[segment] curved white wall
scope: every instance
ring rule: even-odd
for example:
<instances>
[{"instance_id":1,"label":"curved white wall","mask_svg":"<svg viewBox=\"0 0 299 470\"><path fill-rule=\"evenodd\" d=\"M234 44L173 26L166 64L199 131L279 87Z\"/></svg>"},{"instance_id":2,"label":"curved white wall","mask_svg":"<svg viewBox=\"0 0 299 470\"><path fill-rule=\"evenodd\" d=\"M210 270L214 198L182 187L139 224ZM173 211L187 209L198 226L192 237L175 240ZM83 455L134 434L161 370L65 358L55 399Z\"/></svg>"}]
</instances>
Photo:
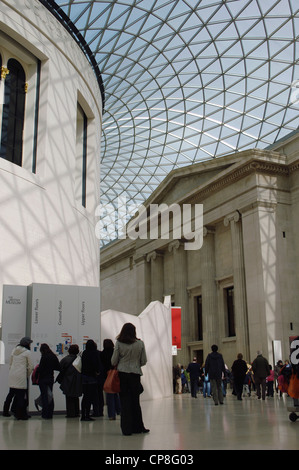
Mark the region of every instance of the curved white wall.
<instances>
[{"instance_id":1,"label":"curved white wall","mask_svg":"<svg viewBox=\"0 0 299 470\"><path fill-rule=\"evenodd\" d=\"M0 6L0 30L19 48L41 61L40 90L36 173L32 173L32 151L34 100L35 79L30 64L25 66L29 88L26 98L26 116L25 120L23 166L21 167L1 158L0 166L0 302L2 302L2 284L28 285L34 282L91 286L99 286L99 243L95 235L95 211L99 196L99 167L102 105L100 89L93 71L83 52L59 22L36 0L2 0ZM87 157L87 200L85 209L78 195L78 160L76 156L76 126L78 101L88 118Z\"/></svg>"},{"instance_id":2,"label":"curved white wall","mask_svg":"<svg viewBox=\"0 0 299 470\"><path fill-rule=\"evenodd\" d=\"M158 301L151 302L138 316L109 309L101 312L101 347L103 344L104 339L111 339L115 344L117 335L119 334L123 325L128 322L133 323L136 328L136 333L138 337L144 341L147 358L147 363L142 369L142 374L141 380L144 390L140 398L144 400L169 397L173 395L172 364L172 337L171 310L165 305Z\"/></svg>"}]
</instances>

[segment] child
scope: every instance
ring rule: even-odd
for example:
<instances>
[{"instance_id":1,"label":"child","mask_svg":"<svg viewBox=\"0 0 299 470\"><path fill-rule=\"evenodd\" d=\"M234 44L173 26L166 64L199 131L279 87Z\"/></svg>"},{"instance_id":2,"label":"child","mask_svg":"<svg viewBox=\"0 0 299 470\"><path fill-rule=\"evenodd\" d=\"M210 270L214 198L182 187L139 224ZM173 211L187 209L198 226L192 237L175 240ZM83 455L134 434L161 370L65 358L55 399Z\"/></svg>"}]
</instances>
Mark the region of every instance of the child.
<instances>
[{"instance_id":1,"label":"child","mask_svg":"<svg viewBox=\"0 0 299 470\"><path fill-rule=\"evenodd\" d=\"M270 375L266 378L267 394L268 397L273 397L274 395L274 377L275 375L271 365L269 365L270 369Z\"/></svg>"}]
</instances>

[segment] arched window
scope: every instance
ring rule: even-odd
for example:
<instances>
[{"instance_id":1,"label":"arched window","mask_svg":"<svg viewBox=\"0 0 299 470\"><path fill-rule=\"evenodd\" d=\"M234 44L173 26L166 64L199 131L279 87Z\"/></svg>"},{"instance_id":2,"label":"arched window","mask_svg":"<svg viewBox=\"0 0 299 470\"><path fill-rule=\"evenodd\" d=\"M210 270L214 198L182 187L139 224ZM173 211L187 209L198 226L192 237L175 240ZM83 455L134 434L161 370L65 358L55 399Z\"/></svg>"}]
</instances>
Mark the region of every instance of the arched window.
<instances>
[{"instance_id":1,"label":"arched window","mask_svg":"<svg viewBox=\"0 0 299 470\"><path fill-rule=\"evenodd\" d=\"M14 59L9 59L7 66L9 72L6 76L5 80L4 97L2 120L1 145L0 150L0 157L4 158L22 167L23 128L24 124L25 98L25 73L23 68L19 62Z\"/></svg>"}]
</instances>

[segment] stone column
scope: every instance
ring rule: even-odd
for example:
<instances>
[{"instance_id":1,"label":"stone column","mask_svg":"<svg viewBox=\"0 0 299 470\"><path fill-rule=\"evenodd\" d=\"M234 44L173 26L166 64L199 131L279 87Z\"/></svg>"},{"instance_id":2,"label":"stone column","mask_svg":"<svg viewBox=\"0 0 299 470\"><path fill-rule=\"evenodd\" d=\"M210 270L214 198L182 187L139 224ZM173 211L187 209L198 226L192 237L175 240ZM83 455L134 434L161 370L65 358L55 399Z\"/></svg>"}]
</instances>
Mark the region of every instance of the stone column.
<instances>
[{"instance_id":1,"label":"stone column","mask_svg":"<svg viewBox=\"0 0 299 470\"><path fill-rule=\"evenodd\" d=\"M164 292L164 273L163 254L156 251L151 251L147 256L147 260L150 264L150 272L151 294L151 301L157 301L163 302Z\"/></svg>"},{"instance_id":2,"label":"stone column","mask_svg":"<svg viewBox=\"0 0 299 470\"><path fill-rule=\"evenodd\" d=\"M241 214L237 210L224 218L224 226L230 226L231 234L233 268L234 290L235 324L236 332L236 345L237 349L236 353L242 353L245 360L249 361L249 348L248 325L245 273L244 263L243 244L242 229Z\"/></svg>"},{"instance_id":3,"label":"stone column","mask_svg":"<svg viewBox=\"0 0 299 470\"><path fill-rule=\"evenodd\" d=\"M215 230L211 227L203 227L203 245L201 251L201 267L202 289L202 301L203 323L203 331L204 361L206 358L207 354L211 352L211 346L214 344L218 344L219 340L217 326L218 322L217 287L216 283L215 248Z\"/></svg>"},{"instance_id":4,"label":"stone column","mask_svg":"<svg viewBox=\"0 0 299 470\"><path fill-rule=\"evenodd\" d=\"M282 234L279 230L280 226L278 222L277 206L275 202L258 201L250 207L242 210L243 244L247 290L247 301L251 360L255 359L257 349L261 350L270 363L273 361L273 340L281 340L283 348L287 348L281 352L287 357L287 349L289 333L287 321L290 307L282 305L281 298L282 294L281 290L289 280L285 272L281 271L283 264L289 269L286 253L281 250ZM282 260L283 253L286 259Z\"/></svg>"},{"instance_id":5,"label":"stone column","mask_svg":"<svg viewBox=\"0 0 299 470\"><path fill-rule=\"evenodd\" d=\"M178 353L177 362L187 366L190 360L187 343L190 339L189 310L189 302L187 288L187 279L188 275L187 270L187 260L186 253L184 249L184 245L177 240L169 243L168 250L173 253L174 279L174 287L175 305L182 308L181 325L181 349Z\"/></svg>"},{"instance_id":6,"label":"stone column","mask_svg":"<svg viewBox=\"0 0 299 470\"><path fill-rule=\"evenodd\" d=\"M151 301L151 282L150 278L151 274L150 264L147 261L147 255L143 254L137 257L134 257L134 267L136 279L136 303L137 301L136 310L138 312L142 312L148 305Z\"/></svg>"}]
</instances>

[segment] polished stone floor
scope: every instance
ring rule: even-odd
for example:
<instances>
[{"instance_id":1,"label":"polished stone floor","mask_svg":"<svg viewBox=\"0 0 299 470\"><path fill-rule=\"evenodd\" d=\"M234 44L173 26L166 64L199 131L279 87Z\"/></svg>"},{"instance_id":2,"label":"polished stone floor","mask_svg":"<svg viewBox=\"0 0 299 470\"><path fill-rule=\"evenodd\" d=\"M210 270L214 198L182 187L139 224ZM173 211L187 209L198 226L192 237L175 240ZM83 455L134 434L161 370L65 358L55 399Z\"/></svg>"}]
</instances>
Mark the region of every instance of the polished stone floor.
<instances>
[{"instance_id":1,"label":"polished stone floor","mask_svg":"<svg viewBox=\"0 0 299 470\"><path fill-rule=\"evenodd\" d=\"M111 450L115 452L125 450L226 450L299 450L299 419L295 422L290 421L287 406L292 406L292 400L285 396L281 398L277 396L261 401L254 396L244 398L240 402L228 392L224 405L215 406L211 398L204 398L200 394L197 399L191 398L190 394L175 395L169 398L142 402L142 407L145 426L151 429L149 434L125 436L120 433L119 417L114 421L109 421L107 417L99 418L91 422L82 422L78 419L67 419L62 415L55 415L52 421L42 420L37 414L27 421L18 421L13 418L0 417L0 450Z\"/></svg>"}]
</instances>

